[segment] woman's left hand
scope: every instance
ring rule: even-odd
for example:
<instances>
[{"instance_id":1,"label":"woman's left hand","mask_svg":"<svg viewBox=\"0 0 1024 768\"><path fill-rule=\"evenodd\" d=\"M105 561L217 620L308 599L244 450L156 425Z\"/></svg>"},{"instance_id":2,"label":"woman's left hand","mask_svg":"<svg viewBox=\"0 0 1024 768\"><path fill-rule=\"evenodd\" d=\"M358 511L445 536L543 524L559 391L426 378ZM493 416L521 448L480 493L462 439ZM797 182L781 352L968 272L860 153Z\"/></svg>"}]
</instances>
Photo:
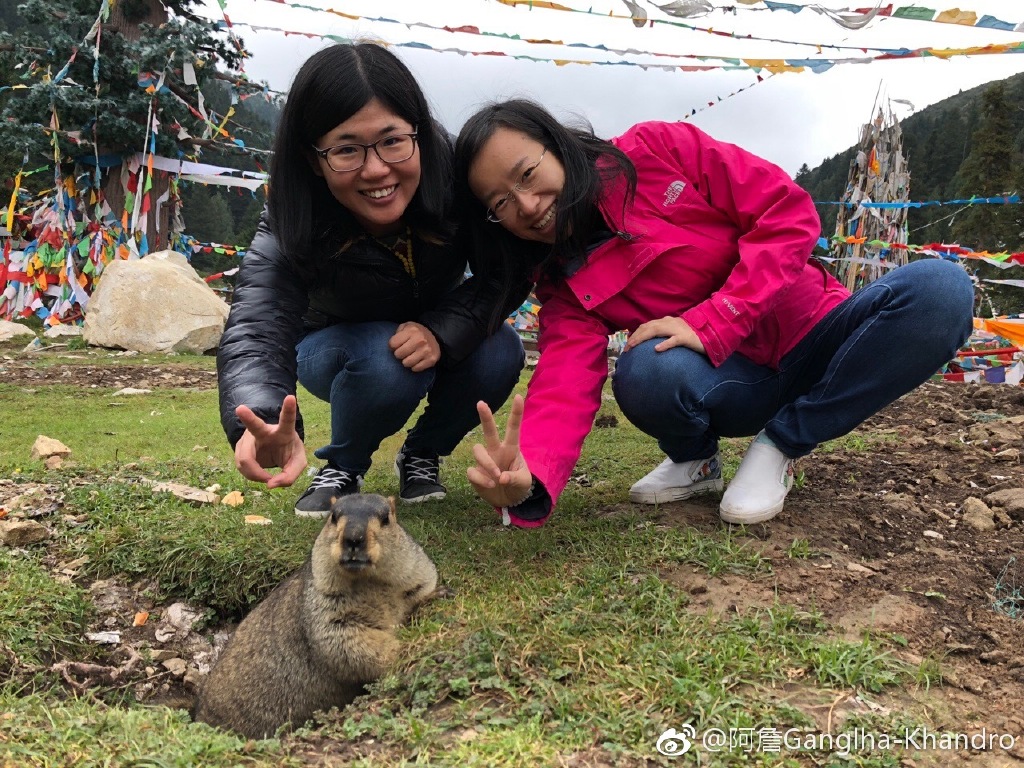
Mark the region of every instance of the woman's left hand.
<instances>
[{"instance_id":1,"label":"woman's left hand","mask_svg":"<svg viewBox=\"0 0 1024 768\"><path fill-rule=\"evenodd\" d=\"M705 355L705 349L702 343L693 330L685 321L678 317L667 316L662 318L643 323L629 335L624 351L628 351L639 344L652 338L665 337L664 341L658 343L655 347L655 351L662 352L675 347L684 347Z\"/></svg>"},{"instance_id":2,"label":"woman's left hand","mask_svg":"<svg viewBox=\"0 0 1024 768\"><path fill-rule=\"evenodd\" d=\"M399 325L395 333L389 341L389 347L406 368L410 368L413 372L420 372L435 366L441 356L441 349L439 343L431 331L421 324L416 322L406 322Z\"/></svg>"}]
</instances>

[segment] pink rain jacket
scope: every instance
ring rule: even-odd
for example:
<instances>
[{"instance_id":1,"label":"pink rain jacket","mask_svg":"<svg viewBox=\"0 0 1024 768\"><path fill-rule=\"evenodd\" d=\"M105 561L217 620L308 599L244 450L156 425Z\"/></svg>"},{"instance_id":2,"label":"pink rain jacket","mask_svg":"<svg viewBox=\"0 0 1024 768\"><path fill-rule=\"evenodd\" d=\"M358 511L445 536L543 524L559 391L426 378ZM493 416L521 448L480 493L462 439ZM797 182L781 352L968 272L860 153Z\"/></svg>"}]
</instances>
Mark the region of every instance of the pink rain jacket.
<instances>
[{"instance_id":1,"label":"pink rain jacket","mask_svg":"<svg viewBox=\"0 0 1024 768\"><path fill-rule=\"evenodd\" d=\"M600 203L604 219L615 236L591 253L584 266L569 278L541 279L535 292L542 306L539 315L539 361L529 384L521 435L521 449L532 473L541 480L555 502L565 486L598 410L608 369L606 351L609 334L666 316L679 316L693 328L715 367L733 353L741 354L758 364L776 368L782 356L789 352L819 320L849 295L847 290L809 257L820 234L820 223L810 197L782 169L736 146L715 140L690 124L650 122L637 125L613 141L634 162L639 180L634 204L623 213L623 190L609 191Z\"/></svg>"}]
</instances>

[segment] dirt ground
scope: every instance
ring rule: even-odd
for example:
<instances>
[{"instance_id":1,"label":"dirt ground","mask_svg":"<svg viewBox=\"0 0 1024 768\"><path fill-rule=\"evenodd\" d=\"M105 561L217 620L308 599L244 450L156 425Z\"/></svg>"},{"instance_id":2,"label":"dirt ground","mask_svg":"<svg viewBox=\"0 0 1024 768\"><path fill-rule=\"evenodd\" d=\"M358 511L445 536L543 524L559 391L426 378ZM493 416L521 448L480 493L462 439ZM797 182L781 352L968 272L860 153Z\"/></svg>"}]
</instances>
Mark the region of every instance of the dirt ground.
<instances>
[{"instance_id":1,"label":"dirt ground","mask_svg":"<svg viewBox=\"0 0 1024 768\"><path fill-rule=\"evenodd\" d=\"M1018 559L1024 544L1024 467L1021 463L1024 388L1005 385L929 382L873 417L853 435L871 436L870 446L817 453L797 463L803 478L776 521L746 530L749 542L772 561L772 574L750 578L734 575L709 578L704 571L686 566L661 573L691 595L694 610L724 613L780 602L817 610L854 640L867 628L906 640L901 653L910 663L933 657L942 661L943 685L914 693L879 696L871 706L914 707L927 714L933 727L960 733L980 731L1015 734L1019 744L1012 752L948 754L943 764L981 766L1024 765L1024 716L1020 712L1024 688L1024 567ZM168 694L177 679L189 690L196 665L207 663L212 649L180 626L167 625L166 616L161 624L125 629L119 642L131 646L143 641L167 650L158 666L144 671L129 653L112 654L108 673L86 667L65 669L67 679L83 686L131 677L142 680L135 690L143 698ZM0 360L0 373L6 382L34 386L50 383L148 388L216 386L214 373L171 365L65 365L44 369ZM689 525L708 532L719 528L716 497L665 506L652 515L658 525ZM105 583L93 588L102 605L101 618L167 608L145 604L140 589ZM835 692L840 697L819 707L823 722L866 705L851 692ZM0 507L11 485L0 481ZM601 511L617 515L626 504Z\"/></svg>"}]
</instances>

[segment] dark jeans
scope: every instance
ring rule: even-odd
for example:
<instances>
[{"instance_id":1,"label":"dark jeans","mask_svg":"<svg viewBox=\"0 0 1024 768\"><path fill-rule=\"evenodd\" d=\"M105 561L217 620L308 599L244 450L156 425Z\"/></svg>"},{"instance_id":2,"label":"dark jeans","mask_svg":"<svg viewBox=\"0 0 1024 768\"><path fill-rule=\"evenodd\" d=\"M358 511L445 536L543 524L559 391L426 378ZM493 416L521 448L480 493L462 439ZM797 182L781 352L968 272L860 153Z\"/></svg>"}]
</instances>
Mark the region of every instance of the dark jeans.
<instances>
[{"instance_id":1,"label":"dark jeans","mask_svg":"<svg viewBox=\"0 0 1024 768\"><path fill-rule=\"evenodd\" d=\"M649 340L619 357L613 379L613 392L625 416L641 430L657 439L661 449L675 462L711 457L716 452L719 437L753 436L763 429L785 455L795 458L808 454L821 443L848 433L873 414L928 379L956 354L973 329L973 288L970 278L957 263L927 258L899 267L850 296L817 324L781 361L779 370L756 364L736 353L715 369L704 355L679 347L659 353L652 349L658 340Z\"/></svg>"},{"instance_id":2,"label":"dark jeans","mask_svg":"<svg viewBox=\"0 0 1024 768\"><path fill-rule=\"evenodd\" d=\"M513 329L506 324L482 342L470 356L457 365L414 372L404 367L386 344L399 325L391 322L338 324L306 335L297 345L298 379L313 394L331 405L331 443L315 451L315 455L340 468L364 475L380 442L401 430L425 396L425 409L404 442L409 453L421 456L450 454L466 434L480 422L475 405L481 399L496 411L514 389L526 359L521 341Z\"/></svg>"}]
</instances>

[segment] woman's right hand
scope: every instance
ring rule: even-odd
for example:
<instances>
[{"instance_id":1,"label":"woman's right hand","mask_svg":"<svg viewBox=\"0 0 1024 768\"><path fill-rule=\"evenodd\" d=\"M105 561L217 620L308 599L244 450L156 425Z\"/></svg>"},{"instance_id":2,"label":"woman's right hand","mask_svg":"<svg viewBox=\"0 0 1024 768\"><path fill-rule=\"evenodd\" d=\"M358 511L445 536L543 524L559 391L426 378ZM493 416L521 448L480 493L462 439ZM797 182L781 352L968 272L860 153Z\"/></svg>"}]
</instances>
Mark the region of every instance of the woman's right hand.
<instances>
[{"instance_id":1,"label":"woman's right hand","mask_svg":"<svg viewBox=\"0 0 1024 768\"><path fill-rule=\"evenodd\" d=\"M477 406L486 445L475 444L472 451L477 464L467 469L467 476L478 496L495 507L515 506L529 497L533 479L530 471L520 450L519 438L524 408L523 396L516 395L513 400L504 439L501 438L491 410L485 402L479 401Z\"/></svg>"},{"instance_id":2,"label":"woman's right hand","mask_svg":"<svg viewBox=\"0 0 1024 768\"><path fill-rule=\"evenodd\" d=\"M291 486L307 466L304 444L296 429L297 401L294 395L284 397L278 424L268 424L260 418L247 406L241 405L236 408L236 414L246 429L235 447L235 463L240 473L250 481L266 483L268 489ZM266 469L280 467L282 471L272 476Z\"/></svg>"}]
</instances>

